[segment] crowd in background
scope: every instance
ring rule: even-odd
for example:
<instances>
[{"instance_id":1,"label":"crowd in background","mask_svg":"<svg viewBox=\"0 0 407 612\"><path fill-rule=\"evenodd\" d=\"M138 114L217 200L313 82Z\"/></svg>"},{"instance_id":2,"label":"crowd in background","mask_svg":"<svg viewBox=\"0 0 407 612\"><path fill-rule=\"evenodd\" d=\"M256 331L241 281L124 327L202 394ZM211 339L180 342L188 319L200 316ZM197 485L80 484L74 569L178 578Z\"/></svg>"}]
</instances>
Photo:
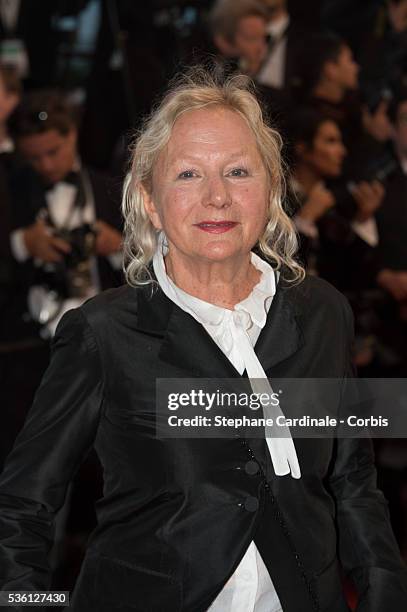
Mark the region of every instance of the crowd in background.
<instances>
[{"instance_id":1,"label":"crowd in background","mask_svg":"<svg viewBox=\"0 0 407 612\"><path fill-rule=\"evenodd\" d=\"M301 1L275 0L161 1L142 3L126 0L0 1L0 394L1 400L0 467L20 428L49 359L50 341L62 314L99 291L122 284L120 194L127 167L131 135L176 71L189 64L211 62L224 76L242 72L252 78L265 112L282 136L286 173L285 207L299 233L299 258L309 273L325 278L348 297L355 315L356 338L353 359L360 376L407 378L407 0L372 0L361 3L350 0ZM55 555L56 585L72 587L87 534L93 523L92 501L98 496L101 478L96 458L91 456L82 468L70 493L70 502L61 514ZM391 518L402 551L407 556L407 445L405 440L376 441L380 483L390 503ZM91 49L74 51L81 17L86 12L94 31Z\"/></svg>"}]
</instances>

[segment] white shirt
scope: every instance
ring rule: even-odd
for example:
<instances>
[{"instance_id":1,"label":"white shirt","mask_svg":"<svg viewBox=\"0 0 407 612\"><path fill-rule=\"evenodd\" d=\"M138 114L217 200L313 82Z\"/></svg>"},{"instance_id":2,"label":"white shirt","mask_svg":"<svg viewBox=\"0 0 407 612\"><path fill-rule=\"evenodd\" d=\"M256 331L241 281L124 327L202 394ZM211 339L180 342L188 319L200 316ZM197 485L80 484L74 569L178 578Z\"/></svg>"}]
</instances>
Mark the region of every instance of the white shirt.
<instances>
[{"instance_id":1,"label":"white shirt","mask_svg":"<svg viewBox=\"0 0 407 612\"><path fill-rule=\"evenodd\" d=\"M247 333L253 347L266 321L267 314L276 290L275 274L271 266L252 252L251 257L252 264L262 273L260 281L253 289L250 295L231 310L219 307L194 297L177 287L167 275L160 244L153 260L155 274L162 290L178 306L198 320L241 375L246 368L245 347L239 346L239 336L236 332L236 315L243 313L247 317ZM248 547L239 565L230 579L208 609L211 612L282 612L281 604L267 569L253 540Z\"/></svg>"},{"instance_id":2,"label":"white shirt","mask_svg":"<svg viewBox=\"0 0 407 612\"><path fill-rule=\"evenodd\" d=\"M275 40L270 52L259 72L257 79L261 84L279 89L283 88L284 84L287 48L287 38L284 34L290 22L289 15L284 15L277 21L269 23L268 32Z\"/></svg>"}]
</instances>

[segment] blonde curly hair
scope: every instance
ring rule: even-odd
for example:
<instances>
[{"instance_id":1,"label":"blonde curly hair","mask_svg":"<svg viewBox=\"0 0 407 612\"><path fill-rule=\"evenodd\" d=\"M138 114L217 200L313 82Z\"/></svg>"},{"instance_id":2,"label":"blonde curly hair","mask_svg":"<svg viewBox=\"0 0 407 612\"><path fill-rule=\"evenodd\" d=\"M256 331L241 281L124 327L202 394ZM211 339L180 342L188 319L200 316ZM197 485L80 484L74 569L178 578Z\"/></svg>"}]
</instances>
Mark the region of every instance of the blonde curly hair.
<instances>
[{"instance_id":1,"label":"blonde curly hair","mask_svg":"<svg viewBox=\"0 0 407 612\"><path fill-rule=\"evenodd\" d=\"M237 113L246 121L254 136L266 170L270 186L269 219L264 231L259 238L257 246L264 257L277 271L284 266L286 280L293 283L301 281L305 274L304 269L293 259L298 247L295 228L282 206L285 190L284 172L281 156L282 141L279 133L268 124L255 94L253 85L248 77L241 75L221 76L214 69L209 70L199 65L174 78L161 102L152 112L135 138L132 150L130 170L126 179L123 193L122 210L125 222L124 229L124 270L127 282L133 286L144 285L153 282L149 267L158 244L159 231L152 224L145 208L142 188L151 194L153 168L161 151L169 141L175 121L184 113L214 105L227 108Z\"/></svg>"}]
</instances>

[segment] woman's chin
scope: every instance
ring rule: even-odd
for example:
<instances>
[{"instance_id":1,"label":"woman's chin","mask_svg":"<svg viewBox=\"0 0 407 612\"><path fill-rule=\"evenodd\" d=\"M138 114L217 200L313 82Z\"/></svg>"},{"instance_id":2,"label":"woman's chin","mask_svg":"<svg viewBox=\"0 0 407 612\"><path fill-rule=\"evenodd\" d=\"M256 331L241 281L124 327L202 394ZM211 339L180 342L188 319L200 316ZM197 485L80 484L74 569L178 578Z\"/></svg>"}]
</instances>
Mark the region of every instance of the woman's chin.
<instances>
[{"instance_id":1,"label":"woman's chin","mask_svg":"<svg viewBox=\"0 0 407 612\"><path fill-rule=\"evenodd\" d=\"M234 258L238 258L242 256L242 250L241 245L232 244L228 242L224 241L220 242L210 243L203 248L201 252L202 254L202 258L205 259L218 262L230 260Z\"/></svg>"}]
</instances>

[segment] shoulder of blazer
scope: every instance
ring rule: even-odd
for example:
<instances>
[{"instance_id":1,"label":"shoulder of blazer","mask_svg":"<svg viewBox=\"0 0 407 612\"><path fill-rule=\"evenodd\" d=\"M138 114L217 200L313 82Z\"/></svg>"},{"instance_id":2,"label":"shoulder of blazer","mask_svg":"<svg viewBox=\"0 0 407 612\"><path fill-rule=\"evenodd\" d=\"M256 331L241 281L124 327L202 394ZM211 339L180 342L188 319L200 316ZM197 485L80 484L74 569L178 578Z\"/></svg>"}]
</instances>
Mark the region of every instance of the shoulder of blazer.
<instances>
[{"instance_id":1,"label":"shoulder of blazer","mask_svg":"<svg viewBox=\"0 0 407 612\"><path fill-rule=\"evenodd\" d=\"M347 298L332 285L323 279L312 275L306 275L303 281L292 286L289 282L283 280L278 286L277 293L281 292L281 297L286 303L290 303L296 317L305 320L311 317L317 312L324 315L326 319L338 322L338 319L347 321L347 325L351 327L353 323L353 315Z\"/></svg>"},{"instance_id":2,"label":"shoulder of blazer","mask_svg":"<svg viewBox=\"0 0 407 612\"><path fill-rule=\"evenodd\" d=\"M126 320L132 329L162 335L165 331L174 305L160 290L151 292L151 286L134 287L127 285L122 286L104 291L87 301L80 307L82 311L95 333L104 335L113 321ZM283 318L294 316L302 329L318 314L319 324L328 324L335 329L352 328L353 316L347 299L331 285L322 279L307 275L303 281L295 285L291 285L282 279L278 285L277 290L270 312L271 317L277 321L285 311Z\"/></svg>"},{"instance_id":3,"label":"shoulder of blazer","mask_svg":"<svg viewBox=\"0 0 407 612\"><path fill-rule=\"evenodd\" d=\"M80 308L92 327L96 329L107 325L110 320L119 314L124 311L130 311L132 314L137 315L138 309L138 293L145 288L136 288L125 284L118 287L105 290L85 302Z\"/></svg>"},{"instance_id":4,"label":"shoulder of blazer","mask_svg":"<svg viewBox=\"0 0 407 612\"><path fill-rule=\"evenodd\" d=\"M80 308L91 326L96 333L105 334L109 329L109 324L119 321L126 322L132 329L162 335L166 328L174 304L162 293L161 289L147 285L135 287L126 284L119 287L106 290L84 303Z\"/></svg>"}]
</instances>

